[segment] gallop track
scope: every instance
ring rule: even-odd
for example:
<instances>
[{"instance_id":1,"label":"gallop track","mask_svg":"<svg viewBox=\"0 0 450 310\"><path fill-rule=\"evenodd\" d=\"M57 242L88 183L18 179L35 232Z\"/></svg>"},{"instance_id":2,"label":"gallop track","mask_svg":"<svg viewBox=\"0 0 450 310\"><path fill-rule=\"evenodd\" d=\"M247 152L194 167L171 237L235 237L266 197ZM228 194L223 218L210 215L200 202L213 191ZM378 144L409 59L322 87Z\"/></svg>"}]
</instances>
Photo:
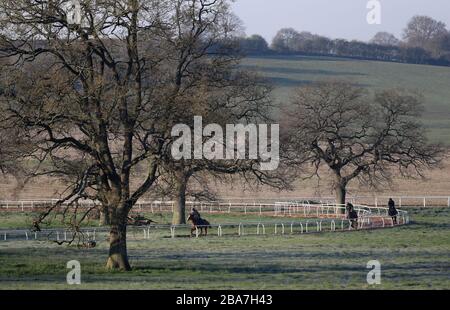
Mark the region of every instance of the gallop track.
<instances>
[{"instance_id":1,"label":"gallop track","mask_svg":"<svg viewBox=\"0 0 450 310\"><path fill-rule=\"evenodd\" d=\"M187 202L187 208L195 207L203 214L210 215L231 214L238 218L239 222L223 223L214 223L209 228L209 236L225 237L230 236L261 235L298 235L314 233L352 231L388 228L410 224L410 219L407 211L398 210L397 223L388 214L388 208L355 205L355 209L358 214L358 221L353 223L346 218L344 205L310 201L279 201L270 203L194 202ZM71 240L74 232L61 228L45 229L39 232L31 231L27 229L5 230L0 230L0 240L43 240L64 241ZM190 236L190 225L149 225L129 228L131 238L140 239L150 239L154 237L171 238ZM147 202L139 202L134 212L159 213L169 213L173 211L174 204L170 201L151 201ZM27 210L26 205L21 202L9 204L15 209L7 207L9 211L15 212L28 211L39 212L51 206L56 200L34 202ZM108 234L108 227L97 227L95 228L83 228L78 233L88 240L100 240ZM84 201L81 206L92 207L93 202ZM201 237L199 229L196 229L194 236ZM254 220L255 216L261 220ZM249 220L250 215L253 219Z\"/></svg>"}]
</instances>

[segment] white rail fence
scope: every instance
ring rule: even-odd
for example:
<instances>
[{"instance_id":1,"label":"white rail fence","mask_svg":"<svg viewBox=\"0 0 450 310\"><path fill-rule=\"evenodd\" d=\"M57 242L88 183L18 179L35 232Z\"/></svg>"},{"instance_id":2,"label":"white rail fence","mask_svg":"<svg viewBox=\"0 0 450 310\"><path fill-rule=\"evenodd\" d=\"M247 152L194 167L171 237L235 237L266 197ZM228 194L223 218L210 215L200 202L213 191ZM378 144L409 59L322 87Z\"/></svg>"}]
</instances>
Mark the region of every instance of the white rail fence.
<instances>
[{"instance_id":1,"label":"white rail fence","mask_svg":"<svg viewBox=\"0 0 450 310\"><path fill-rule=\"evenodd\" d=\"M358 215L357 227L341 213L346 206L325 204L315 205L309 203L277 202L271 205L272 215L284 216L283 220L263 221L244 221L237 223L224 223L205 226L198 226L194 228L194 236L198 238L201 234L202 228L209 228L211 232L219 237L228 236L265 235L287 235L345 231L371 229L391 227L410 224L409 213L400 209L397 218L397 225L392 217L388 215L388 208L354 205ZM61 228L47 229L38 232L29 230L0 230L0 241L18 240L25 241L37 240L66 241L73 239L74 232ZM192 225L150 225L137 227L130 226L130 239L150 239L154 236L158 237L175 238L181 236L191 235ZM107 228L84 228L79 231L85 239L95 241L98 237L106 239L109 231ZM294 214L306 218L299 220L298 218L292 219L286 217Z\"/></svg>"},{"instance_id":2,"label":"white rail fence","mask_svg":"<svg viewBox=\"0 0 450 310\"><path fill-rule=\"evenodd\" d=\"M187 207L197 207L200 211L209 213L218 212L233 212L254 213L256 212L261 214L271 210L276 200L271 199L256 201L253 199L228 199L215 202L186 202ZM392 196L399 208L412 206L429 207L450 207L450 196L404 196L398 197ZM46 200L30 200L8 201L0 201L0 211L17 211L26 212L43 210L57 203L58 199L50 199ZM158 200L146 201L142 200L137 203L132 212L172 212L174 208L174 201ZM386 206L390 197L349 197L348 201L354 204L369 206L374 207ZM302 197L296 198L281 199L285 201L296 201L300 203L308 202L312 205L323 204L331 205L335 203L335 199L331 197ZM79 202L81 207L90 208L95 205L99 205L99 202L85 200ZM67 204L63 204L61 208L67 207ZM291 208L288 210L295 210L295 208Z\"/></svg>"}]
</instances>

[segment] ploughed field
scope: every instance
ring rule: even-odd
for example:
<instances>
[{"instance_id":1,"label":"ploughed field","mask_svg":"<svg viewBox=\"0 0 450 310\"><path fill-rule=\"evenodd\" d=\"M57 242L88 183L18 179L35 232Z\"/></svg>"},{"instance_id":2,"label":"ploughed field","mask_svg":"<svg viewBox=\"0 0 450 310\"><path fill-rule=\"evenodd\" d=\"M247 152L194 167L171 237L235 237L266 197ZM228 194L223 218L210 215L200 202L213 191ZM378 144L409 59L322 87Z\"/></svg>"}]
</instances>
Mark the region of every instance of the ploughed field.
<instances>
[{"instance_id":1,"label":"ploughed field","mask_svg":"<svg viewBox=\"0 0 450 310\"><path fill-rule=\"evenodd\" d=\"M151 233L148 239L136 238L130 233L128 247L133 271L129 273L109 272L104 267L108 250L108 243L99 237L97 247L90 249L79 249L75 247L59 246L49 241L0 241L0 289L28 288L33 289L47 288L66 289L224 289L368 289L366 264L372 260L379 260L382 265L382 284L373 288L386 289L450 289L450 208L409 208L413 223L408 226L382 230L343 232L302 235L275 235L271 231L265 236L248 235L241 237L218 237L213 233L207 238L176 238L162 237L157 233ZM82 284L78 286L66 285L66 262L77 259L81 264L82 273L81 278ZM211 223L236 222L242 215L204 215ZM3 228L21 226L25 221L21 219L24 215L17 215L6 225L2 223ZM274 219L266 217L260 218L256 215L243 220L267 222ZM161 215L160 222L168 221L168 215Z\"/></svg>"}]
</instances>

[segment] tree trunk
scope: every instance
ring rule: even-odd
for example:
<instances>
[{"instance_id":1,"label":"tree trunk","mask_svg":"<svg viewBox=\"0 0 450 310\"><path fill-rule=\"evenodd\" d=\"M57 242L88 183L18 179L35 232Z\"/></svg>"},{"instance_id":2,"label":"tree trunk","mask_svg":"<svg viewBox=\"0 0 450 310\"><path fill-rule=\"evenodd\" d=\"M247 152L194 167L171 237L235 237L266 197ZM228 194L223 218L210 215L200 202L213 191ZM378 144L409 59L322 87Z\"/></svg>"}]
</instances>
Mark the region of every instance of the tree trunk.
<instances>
[{"instance_id":1,"label":"tree trunk","mask_svg":"<svg viewBox=\"0 0 450 310\"><path fill-rule=\"evenodd\" d=\"M346 186L347 184L343 181L341 176L337 174L336 178L336 182L334 188L335 193L336 197L336 202L338 205L342 205L345 206L346 204ZM342 213L344 214L346 213L345 209L341 209Z\"/></svg>"},{"instance_id":2,"label":"tree trunk","mask_svg":"<svg viewBox=\"0 0 450 310\"><path fill-rule=\"evenodd\" d=\"M100 220L99 225L102 226L109 226L111 223L109 209L106 207L102 207L100 211Z\"/></svg>"},{"instance_id":3,"label":"tree trunk","mask_svg":"<svg viewBox=\"0 0 450 310\"><path fill-rule=\"evenodd\" d=\"M186 191L188 180L188 178L184 175L179 177L177 181L176 192L177 195L174 207L173 214L172 224L175 225L179 225L186 224L186 212L185 208L186 204Z\"/></svg>"},{"instance_id":4,"label":"tree trunk","mask_svg":"<svg viewBox=\"0 0 450 310\"><path fill-rule=\"evenodd\" d=\"M110 246L108 261L107 260L106 268L112 270L117 270L130 271L131 267L128 260L126 238L126 229L127 231L126 222L126 215L125 218L120 219L112 219L113 223L111 226L110 234L109 238Z\"/></svg>"}]
</instances>

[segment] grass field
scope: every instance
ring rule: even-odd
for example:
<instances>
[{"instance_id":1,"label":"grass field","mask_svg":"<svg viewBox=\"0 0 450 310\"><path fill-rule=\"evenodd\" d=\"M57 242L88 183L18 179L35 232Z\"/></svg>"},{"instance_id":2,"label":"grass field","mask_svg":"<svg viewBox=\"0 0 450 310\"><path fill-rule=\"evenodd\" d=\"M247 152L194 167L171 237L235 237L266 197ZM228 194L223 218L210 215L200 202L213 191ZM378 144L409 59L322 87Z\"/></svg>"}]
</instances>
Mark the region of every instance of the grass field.
<instances>
[{"instance_id":1,"label":"grass field","mask_svg":"<svg viewBox=\"0 0 450 310\"><path fill-rule=\"evenodd\" d=\"M326 57L276 56L269 57L251 57L244 60L243 64L245 68L256 70L274 82L275 86L274 98L281 104L288 104L292 91L295 87L323 79L344 79L361 86L374 90L396 87L420 91L425 96L425 105L424 122L429 131L429 135L431 140L450 144L450 68L446 67L392 63L388 62L364 61Z\"/></svg>"},{"instance_id":2,"label":"grass field","mask_svg":"<svg viewBox=\"0 0 450 310\"><path fill-rule=\"evenodd\" d=\"M241 213L233 213L229 214L225 213L214 213L212 214L204 213L204 216L213 224L225 224L230 223L234 224L242 222L247 223L267 223L283 221L284 218L269 216L259 216L259 214L253 214L249 213L245 215L242 211ZM0 215L1 220L0 223L0 229L17 229L32 228L32 219L39 214L36 212L1 212ZM156 212L152 214L151 212L144 212L140 214L160 225L171 225L172 215L169 213L162 213ZM61 215L56 215L47 220L40 227L44 229L47 228L56 228L65 227L63 224ZM88 220L83 221L82 226L87 227L95 227L99 225L98 220Z\"/></svg>"},{"instance_id":3,"label":"grass field","mask_svg":"<svg viewBox=\"0 0 450 310\"><path fill-rule=\"evenodd\" d=\"M0 289L114 289L324 289L450 289L450 212L448 208L425 209L415 208L409 210L413 217L413 225L384 230L287 236L254 236L219 238L214 236L199 239L191 238L164 239L157 237L129 242L129 255L134 269L131 273L107 272L104 267L107 251L107 242L100 242L97 248L83 251L72 247L59 246L46 242L0 242ZM382 285L370 288L366 282L366 265L369 260L379 260L382 265ZM82 285L74 287L66 284L66 262L74 259L80 261L82 270Z\"/></svg>"},{"instance_id":4,"label":"grass field","mask_svg":"<svg viewBox=\"0 0 450 310\"><path fill-rule=\"evenodd\" d=\"M410 226L382 230L298 235L274 236L270 231L267 236L217 237L212 234L207 238L168 238L167 234L153 233L147 241L129 234L128 248L133 271L129 273L109 272L104 269L109 244L102 238L95 249L79 249L42 241L0 241L0 289L264 289L450 289L450 208L409 208L413 222ZM317 57L292 57L254 57L245 59L243 66L261 72L276 84L274 95L280 104L287 104L294 88L317 80L342 78L373 90L385 88L399 87L422 91L426 99L424 120L432 140L450 144L450 68ZM353 185L348 189L351 195L450 195L450 162L446 161L446 165L427 174L428 180L395 180L394 186L376 192ZM319 187L314 181L301 182L292 193L279 193L264 188L249 195L263 198L327 195L332 195L324 177ZM60 184L40 181L25 188L18 197L30 199L34 197L51 198ZM29 227L34 214L0 213L0 229ZM82 268L82 285L74 287L66 284L66 263L71 260L79 260ZM368 287L366 263L371 260L379 260L382 265L382 285ZM221 197L249 197L237 183L233 188L221 186L218 192ZM234 215L204 216L213 223L239 222L243 217ZM7 183L0 186L1 197L11 197L13 184ZM169 215L146 215L161 224L170 223ZM273 221L273 218L260 218L256 216L246 216L245 221ZM60 227L61 223L57 217L47 227ZM85 226L98 226L97 221L89 221Z\"/></svg>"}]
</instances>

